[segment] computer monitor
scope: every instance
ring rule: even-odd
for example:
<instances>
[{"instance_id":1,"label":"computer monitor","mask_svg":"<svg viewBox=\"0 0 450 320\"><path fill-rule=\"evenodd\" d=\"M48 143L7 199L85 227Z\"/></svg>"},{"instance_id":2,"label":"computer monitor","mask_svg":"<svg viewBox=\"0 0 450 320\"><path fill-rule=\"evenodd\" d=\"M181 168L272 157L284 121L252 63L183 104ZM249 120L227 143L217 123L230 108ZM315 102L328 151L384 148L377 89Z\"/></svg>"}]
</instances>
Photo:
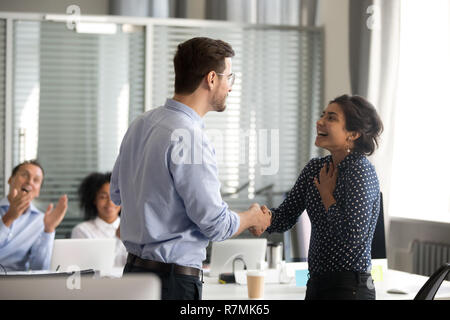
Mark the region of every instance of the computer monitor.
<instances>
[{"instance_id":1,"label":"computer monitor","mask_svg":"<svg viewBox=\"0 0 450 320\"><path fill-rule=\"evenodd\" d=\"M386 248L385 235L384 214L383 195L384 194L380 193L380 210L375 229L371 249L371 259L387 259Z\"/></svg>"},{"instance_id":2,"label":"computer monitor","mask_svg":"<svg viewBox=\"0 0 450 320\"><path fill-rule=\"evenodd\" d=\"M209 274L211 277L215 277L222 273L232 272L233 266L233 260L238 257L241 257L244 261L248 269L257 269L258 265L265 259L267 244L267 239L233 239L231 240L226 240L222 242L213 242L211 249L211 257L210 270ZM239 265L236 262L236 267Z\"/></svg>"},{"instance_id":3,"label":"computer monitor","mask_svg":"<svg viewBox=\"0 0 450 320\"><path fill-rule=\"evenodd\" d=\"M56 239L54 242L50 270L54 271L58 270L64 272L91 269L106 273L112 272L115 256L115 250L116 240L112 238L110 239Z\"/></svg>"}]
</instances>

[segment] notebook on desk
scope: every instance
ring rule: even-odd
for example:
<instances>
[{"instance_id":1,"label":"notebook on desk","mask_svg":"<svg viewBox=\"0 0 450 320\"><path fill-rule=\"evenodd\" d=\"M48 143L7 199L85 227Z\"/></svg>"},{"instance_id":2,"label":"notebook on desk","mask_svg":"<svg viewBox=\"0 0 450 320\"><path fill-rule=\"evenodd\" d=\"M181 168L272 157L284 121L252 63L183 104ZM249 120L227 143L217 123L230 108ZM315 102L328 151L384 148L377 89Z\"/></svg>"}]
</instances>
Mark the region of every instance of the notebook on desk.
<instances>
[{"instance_id":1,"label":"notebook on desk","mask_svg":"<svg viewBox=\"0 0 450 320\"><path fill-rule=\"evenodd\" d=\"M91 269L107 273L111 271L113 267L115 256L115 249L116 239L55 239L50 266L51 271L60 271L67 272Z\"/></svg>"},{"instance_id":2,"label":"notebook on desk","mask_svg":"<svg viewBox=\"0 0 450 320\"><path fill-rule=\"evenodd\" d=\"M211 259L209 276L214 277L218 276L221 273L232 272L233 266L233 260L238 257L241 257L245 262L247 269L257 269L260 263L265 260L267 244L267 239L234 239L221 242L213 242L211 249ZM243 269L242 262L236 262L236 269Z\"/></svg>"}]
</instances>

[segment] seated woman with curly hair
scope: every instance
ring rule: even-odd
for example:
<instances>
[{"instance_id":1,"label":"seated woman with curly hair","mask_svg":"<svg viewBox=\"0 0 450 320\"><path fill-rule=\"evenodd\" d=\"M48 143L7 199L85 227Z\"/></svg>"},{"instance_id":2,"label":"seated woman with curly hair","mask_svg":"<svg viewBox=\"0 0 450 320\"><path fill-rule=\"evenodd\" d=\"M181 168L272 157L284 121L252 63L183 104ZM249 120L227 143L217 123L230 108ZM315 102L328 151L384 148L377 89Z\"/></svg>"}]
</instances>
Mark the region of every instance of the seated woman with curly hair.
<instances>
[{"instance_id":1,"label":"seated woman with curly hair","mask_svg":"<svg viewBox=\"0 0 450 320\"><path fill-rule=\"evenodd\" d=\"M84 211L84 216L86 221L79 224L72 230L71 238L116 238L116 254L114 266L118 268L123 268L126 262L127 252L125 247L119 237L120 213L121 207L116 205L111 201L110 194L110 184L111 172L105 173L92 173L85 178L81 183L78 190L80 204L80 208Z\"/></svg>"}]
</instances>

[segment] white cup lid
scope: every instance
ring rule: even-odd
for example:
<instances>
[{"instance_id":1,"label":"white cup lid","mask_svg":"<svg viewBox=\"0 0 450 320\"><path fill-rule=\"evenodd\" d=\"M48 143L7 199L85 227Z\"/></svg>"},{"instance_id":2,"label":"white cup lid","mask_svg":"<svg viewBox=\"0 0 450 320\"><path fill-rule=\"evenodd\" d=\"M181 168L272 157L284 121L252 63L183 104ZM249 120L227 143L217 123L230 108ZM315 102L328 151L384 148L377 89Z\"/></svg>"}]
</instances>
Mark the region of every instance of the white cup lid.
<instances>
[{"instance_id":1,"label":"white cup lid","mask_svg":"<svg viewBox=\"0 0 450 320\"><path fill-rule=\"evenodd\" d=\"M247 270L247 276L265 276L265 271L261 270Z\"/></svg>"}]
</instances>

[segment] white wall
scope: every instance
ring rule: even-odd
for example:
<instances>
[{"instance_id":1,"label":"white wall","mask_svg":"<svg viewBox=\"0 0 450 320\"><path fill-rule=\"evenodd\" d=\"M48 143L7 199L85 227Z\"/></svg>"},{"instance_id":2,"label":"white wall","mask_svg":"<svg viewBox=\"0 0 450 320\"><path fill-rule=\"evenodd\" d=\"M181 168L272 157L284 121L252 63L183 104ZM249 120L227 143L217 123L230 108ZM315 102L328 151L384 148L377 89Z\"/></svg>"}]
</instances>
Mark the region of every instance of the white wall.
<instances>
[{"instance_id":1,"label":"white wall","mask_svg":"<svg viewBox=\"0 0 450 320\"><path fill-rule=\"evenodd\" d=\"M206 1L208 0L188 0L187 3L187 18L192 19L204 19L205 17L205 11Z\"/></svg>"},{"instance_id":2,"label":"white wall","mask_svg":"<svg viewBox=\"0 0 450 320\"><path fill-rule=\"evenodd\" d=\"M318 24L324 27L325 31L325 60L324 81L325 85L324 92L325 103L344 93L351 94L349 60L349 0L319 0L318 13Z\"/></svg>"}]
</instances>

